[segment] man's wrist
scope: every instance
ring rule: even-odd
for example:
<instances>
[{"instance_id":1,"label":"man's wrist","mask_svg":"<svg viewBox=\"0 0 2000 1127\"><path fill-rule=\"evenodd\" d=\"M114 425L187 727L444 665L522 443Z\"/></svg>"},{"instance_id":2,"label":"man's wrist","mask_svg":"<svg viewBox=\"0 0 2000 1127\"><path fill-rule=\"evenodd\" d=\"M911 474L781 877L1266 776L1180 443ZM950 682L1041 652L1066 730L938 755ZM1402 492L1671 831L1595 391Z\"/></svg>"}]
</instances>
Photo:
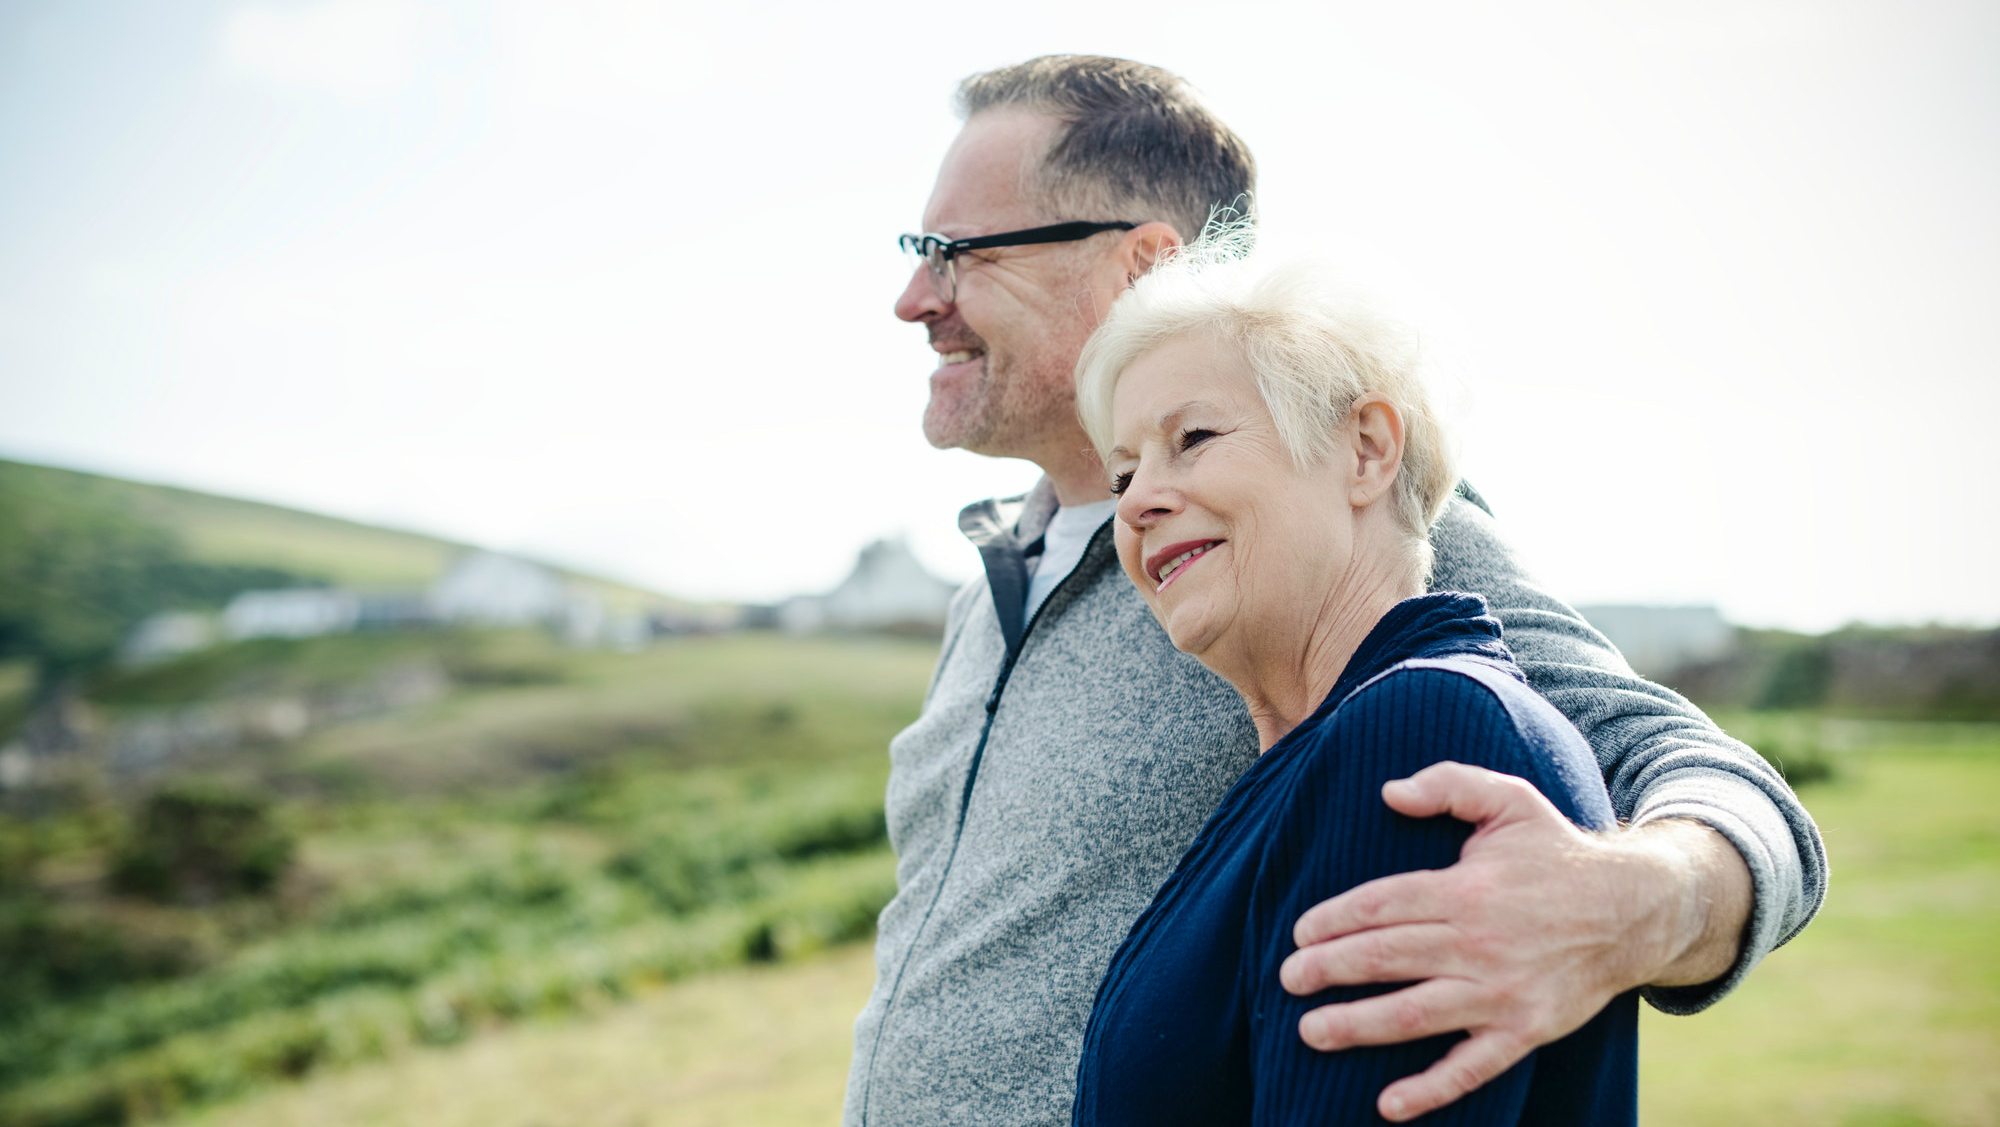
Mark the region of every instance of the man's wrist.
<instances>
[{"instance_id":1,"label":"man's wrist","mask_svg":"<svg viewBox=\"0 0 2000 1127\"><path fill-rule=\"evenodd\" d=\"M1691 819L1671 818L1645 824L1629 832L1628 841L1640 847L1661 867L1665 900L1656 966L1644 984L1655 986L1690 986L1709 982L1726 975L1738 958L1753 903L1754 889L1749 867L1730 840L1707 825Z\"/></svg>"}]
</instances>

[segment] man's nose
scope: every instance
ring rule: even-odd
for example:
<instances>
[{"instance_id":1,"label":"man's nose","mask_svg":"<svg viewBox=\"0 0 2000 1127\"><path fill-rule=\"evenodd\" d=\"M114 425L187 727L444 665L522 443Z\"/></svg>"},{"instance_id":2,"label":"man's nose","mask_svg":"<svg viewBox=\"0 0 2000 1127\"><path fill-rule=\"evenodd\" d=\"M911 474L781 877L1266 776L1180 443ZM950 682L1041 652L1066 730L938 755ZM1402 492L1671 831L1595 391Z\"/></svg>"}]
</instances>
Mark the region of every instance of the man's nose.
<instances>
[{"instance_id":1,"label":"man's nose","mask_svg":"<svg viewBox=\"0 0 2000 1127\"><path fill-rule=\"evenodd\" d=\"M914 323L931 321L943 317L951 307L939 295L935 281L927 265L919 264L913 271L910 279L895 305L895 315L903 321Z\"/></svg>"}]
</instances>

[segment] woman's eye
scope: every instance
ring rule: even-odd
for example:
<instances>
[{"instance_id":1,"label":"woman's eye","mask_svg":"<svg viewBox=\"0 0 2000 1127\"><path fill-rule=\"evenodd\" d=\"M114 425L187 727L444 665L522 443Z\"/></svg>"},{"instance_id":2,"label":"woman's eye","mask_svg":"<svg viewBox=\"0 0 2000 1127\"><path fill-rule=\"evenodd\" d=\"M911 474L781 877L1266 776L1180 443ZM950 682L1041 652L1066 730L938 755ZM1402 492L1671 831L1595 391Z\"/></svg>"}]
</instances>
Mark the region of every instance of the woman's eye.
<instances>
[{"instance_id":1,"label":"woman's eye","mask_svg":"<svg viewBox=\"0 0 2000 1127\"><path fill-rule=\"evenodd\" d=\"M1129 472L1115 475L1110 486L1110 491L1113 496L1120 496L1129 488L1133 475Z\"/></svg>"},{"instance_id":2,"label":"woman's eye","mask_svg":"<svg viewBox=\"0 0 2000 1127\"><path fill-rule=\"evenodd\" d=\"M1218 432L1211 430L1199 428L1191 428L1182 432L1180 439L1180 448L1184 451L1189 449L1208 439L1216 436Z\"/></svg>"}]
</instances>

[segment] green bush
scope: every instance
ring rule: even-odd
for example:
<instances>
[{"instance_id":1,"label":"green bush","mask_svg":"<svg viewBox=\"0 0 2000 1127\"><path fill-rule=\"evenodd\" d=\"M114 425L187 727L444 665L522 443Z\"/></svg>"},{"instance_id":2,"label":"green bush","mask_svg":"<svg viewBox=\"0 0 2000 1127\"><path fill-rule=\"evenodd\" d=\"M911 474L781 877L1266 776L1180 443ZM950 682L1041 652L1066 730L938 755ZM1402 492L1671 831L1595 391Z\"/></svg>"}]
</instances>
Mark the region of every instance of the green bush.
<instances>
[{"instance_id":1,"label":"green bush","mask_svg":"<svg viewBox=\"0 0 2000 1127\"><path fill-rule=\"evenodd\" d=\"M1819 744L1779 743L1759 750L1793 788L1828 782L1837 779L1843 773L1841 765L1833 753Z\"/></svg>"},{"instance_id":2,"label":"green bush","mask_svg":"<svg viewBox=\"0 0 2000 1127\"><path fill-rule=\"evenodd\" d=\"M1832 652L1826 640L1820 636L1795 639L1778 650L1752 703L1755 708L1767 710L1814 708L1825 703L1833 672Z\"/></svg>"},{"instance_id":3,"label":"green bush","mask_svg":"<svg viewBox=\"0 0 2000 1127\"><path fill-rule=\"evenodd\" d=\"M612 857L605 868L609 874L645 889L665 910L681 913L758 894L786 864L869 848L886 840L886 823L877 786L848 784L818 788L807 794L772 800L722 818L686 818Z\"/></svg>"},{"instance_id":4,"label":"green bush","mask_svg":"<svg viewBox=\"0 0 2000 1127\"><path fill-rule=\"evenodd\" d=\"M205 965L211 952L189 929L116 926L95 915L53 903L31 892L0 896L0 1033L19 1021L35 1007L57 1001L86 998L112 988L182 975Z\"/></svg>"},{"instance_id":5,"label":"green bush","mask_svg":"<svg viewBox=\"0 0 2000 1127\"><path fill-rule=\"evenodd\" d=\"M160 901L201 904L237 896L268 893L292 864L297 842L274 817L269 798L211 782L184 780L166 785L146 799L134 826L115 852L110 874L114 888Z\"/></svg>"},{"instance_id":6,"label":"green bush","mask_svg":"<svg viewBox=\"0 0 2000 1127\"><path fill-rule=\"evenodd\" d=\"M1820 714L1795 712L1757 712L1729 717L1728 731L1754 748L1794 788L1836 780L1846 773L1846 761L1836 748L1828 722Z\"/></svg>"},{"instance_id":7,"label":"green bush","mask_svg":"<svg viewBox=\"0 0 2000 1127\"><path fill-rule=\"evenodd\" d=\"M0 820L0 895L24 891L33 888L37 868L45 853L45 845L40 836L29 826L8 820Z\"/></svg>"}]
</instances>

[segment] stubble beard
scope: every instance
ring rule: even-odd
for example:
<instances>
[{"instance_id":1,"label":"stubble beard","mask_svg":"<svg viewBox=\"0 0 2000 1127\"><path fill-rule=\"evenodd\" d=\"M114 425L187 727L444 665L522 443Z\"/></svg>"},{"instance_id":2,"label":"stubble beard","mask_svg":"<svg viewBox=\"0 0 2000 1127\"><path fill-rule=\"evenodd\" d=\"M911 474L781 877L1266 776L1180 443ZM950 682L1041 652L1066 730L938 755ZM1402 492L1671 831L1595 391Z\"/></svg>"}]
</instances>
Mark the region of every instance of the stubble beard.
<instances>
[{"instance_id":1,"label":"stubble beard","mask_svg":"<svg viewBox=\"0 0 2000 1127\"><path fill-rule=\"evenodd\" d=\"M933 388L923 416L923 429L926 440L936 449L961 449L976 450L988 441L994 428L990 403L993 385L990 355L981 354L977 378L973 387Z\"/></svg>"},{"instance_id":2,"label":"stubble beard","mask_svg":"<svg viewBox=\"0 0 2000 1127\"><path fill-rule=\"evenodd\" d=\"M976 381L940 388L933 385L923 420L925 438L936 449L961 449L984 456L1038 460L1048 446L1072 431L1080 436L1072 374L1076 355L1088 330L1075 334L1070 325L1051 323L1044 326L1044 333L1077 341L1066 356L1051 357L1046 353L1066 351L1045 338L1040 349L1013 350L997 360L984 338L953 317L954 324L942 331L935 325L930 336L934 347L942 340L950 350L977 349L980 354Z\"/></svg>"},{"instance_id":3,"label":"stubble beard","mask_svg":"<svg viewBox=\"0 0 2000 1127\"><path fill-rule=\"evenodd\" d=\"M1025 371L1019 362L995 373L993 356L988 352L980 357L978 377L973 386L932 391L922 425L926 439L936 449L961 449L984 456L1034 459L1042 446L1076 416L1074 393L1065 381L1060 383L1043 373Z\"/></svg>"}]
</instances>

